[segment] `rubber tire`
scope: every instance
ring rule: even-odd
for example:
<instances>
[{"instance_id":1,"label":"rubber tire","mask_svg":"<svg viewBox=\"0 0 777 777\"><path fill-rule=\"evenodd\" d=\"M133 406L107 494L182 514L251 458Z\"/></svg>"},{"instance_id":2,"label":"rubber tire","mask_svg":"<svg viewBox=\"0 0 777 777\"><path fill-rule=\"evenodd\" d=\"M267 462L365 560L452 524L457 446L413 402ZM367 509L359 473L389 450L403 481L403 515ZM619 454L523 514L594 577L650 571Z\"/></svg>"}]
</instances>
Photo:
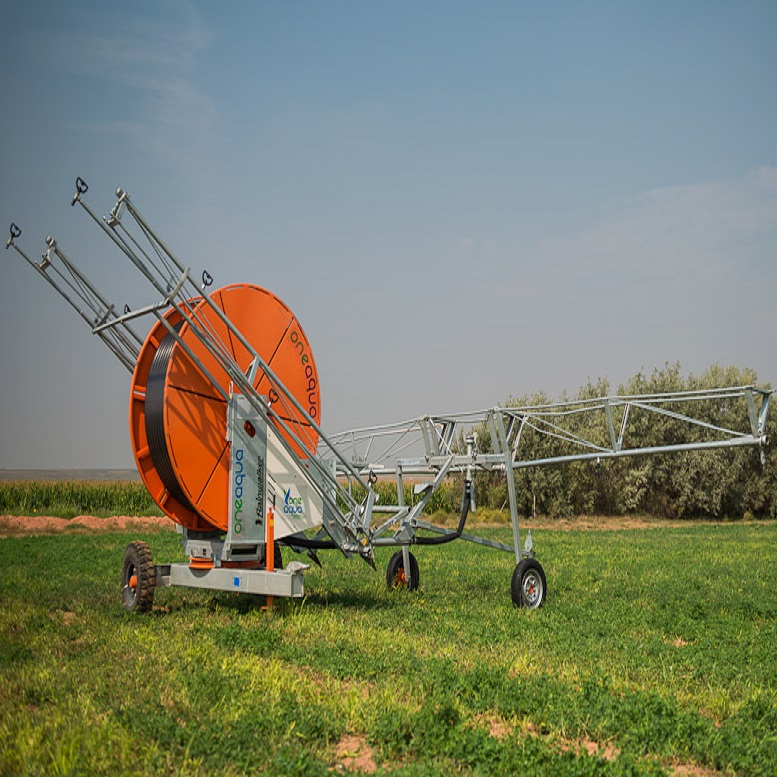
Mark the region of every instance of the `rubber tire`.
<instances>
[{"instance_id":1,"label":"rubber tire","mask_svg":"<svg viewBox=\"0 0 777 777\"><path fill-rule=\"evenodd\" d=\"M547 595L547 586L545 573L539 562L532 558L525 558L518 563L513 574L511 584L511 595L514 606L519 607L525 606L529 609L536 609L542 606Z\"/></svg>"},{"instance_id":2,"label":"rubber tire","mask_svg":"<svg viewBox=\"0 0 777 777\"><path fill-rule=\"evenodd\" d=\"M400 589L406 589L410 591L417 590L419 585L419 570L417 561L413 554L409 552L409 558L411 578L410 586L407 583L402 550L398 550L391 558L387 566L386 579L387 585L391 590Z\"/></svg>"},{"instance_id":3,"label":"rubber tire","mask_svg":"<svg viewBox=\"0 0 777 777\"><path fill-rule=\"evenodd\" d=\"M149 547L144 541L133 541L126 549L123 562L121 588L123 608L131 612L146 612L152 609L156 581L155 576L155 569ZM129 584L132 576L136 577L136 588L131 588Z\"/></svg>"}]
</instances>

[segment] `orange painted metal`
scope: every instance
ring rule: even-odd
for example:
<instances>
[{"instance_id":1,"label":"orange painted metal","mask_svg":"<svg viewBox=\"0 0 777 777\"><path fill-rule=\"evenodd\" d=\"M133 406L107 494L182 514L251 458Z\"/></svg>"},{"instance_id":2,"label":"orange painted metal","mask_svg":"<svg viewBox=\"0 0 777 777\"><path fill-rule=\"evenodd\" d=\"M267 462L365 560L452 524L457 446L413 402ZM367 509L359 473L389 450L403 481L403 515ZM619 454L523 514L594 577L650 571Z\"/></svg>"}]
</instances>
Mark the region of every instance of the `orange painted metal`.
<instances>
[{"instance_id":1,"label":"orange painted metal","mask_svg":"<svg viewBox=\"0 0 777 777\"><path fill-rule=\"evenodd\" d=\"M183 504L169 493L153 461L146 430L146 410L145 406L146 390L153 359L168 331L162 322L158 321L150 331L140 351L132 378L130 394L129 413L130 438L136 465L142 481L154 501L167 516L187 529L203 531L213 529L211 525L188 506ZM175 309L171 309L164 317L173 328L182 322L182 315Z\"/></svg>"},{"instance_id":2,"label":"orange painted metal","mask_svg":"<svg viewBox=\"0 0 777 777\"><path fill-rule=\"evenodd\" d=\"M130 396L130 427L134 456L142 479L155 501L170 518L190 530L227 530L228 512L229 448L225 440L227 403L179 344L171 352L164 385L163 425L165 442L173 472L188 505L183 504L168 492L152 460L145 428L145 396L151 362L168 331L160 321L152 330L142 348L134 374ZM218 290L211 295L212 302L220 308L314 420L320 424L320 392L316 367L308 340L295 316L279 298L258 286L239 284ZM301 446L293 442L279 423L276 428L304 456L316 452L318 434L294 407L277 399L279 395L268 376L260 369L252 383L257 392L274 400L272 409L305 444ZM200 329L207 328L210 338L221 342L245 374L251 365L251 355L203 299L196 306L194 316ZM230 390L230 378L206 348L188 322L184 322L179 331L181 339L226 393ZM181 314L173 308L166 317L171 326L178 326L182 320Z\"/></svg>"},{"instance_id":3,"label":"orange painted metal","mask_svg":"<svg viewBox=\"0 0 777 777\"><path fill-rule=\"evenodd\" d=\"M266 559L265 566L268 571L274 571L275 567L274 552L274 510L271 506L267 513L266 530Z\"/></svg>"},{"instance_id":4,"label":"orange painted metal","mask_svg":"<svg viewBox=\"0 0 777 777\"><path fill-rule=\"evenodd\" d=\"M239 569L258 570L262 568L262 566L260 562L256 560L252 561L221 561L221 568Z\"/></svg>"},{"instance_id":5,"label":"orange painted metal","mask_svg":"<svg viewBox=\"0 0 777 777\"><path fill-rule=\"evenodd\" d=\"M267 512L266 529L266 552L265 569L271 572L275 571L274 548L274 510L271 506ZM273 595L267 595L266 600L265 609L269 609L273 607Z\"/></svg>"},{"instance_id":6,"label":"orange painted metal","mask_svg":"<svg viewBox=\"0 0 777 777\"><path fill-rule=\"evenodd\" d=\"M189 566L192 569L202 570L205 569L211 569L215 566L212 558L207 558L191 556L193 557L190 557Z\"/></svg>"}]
</instances>

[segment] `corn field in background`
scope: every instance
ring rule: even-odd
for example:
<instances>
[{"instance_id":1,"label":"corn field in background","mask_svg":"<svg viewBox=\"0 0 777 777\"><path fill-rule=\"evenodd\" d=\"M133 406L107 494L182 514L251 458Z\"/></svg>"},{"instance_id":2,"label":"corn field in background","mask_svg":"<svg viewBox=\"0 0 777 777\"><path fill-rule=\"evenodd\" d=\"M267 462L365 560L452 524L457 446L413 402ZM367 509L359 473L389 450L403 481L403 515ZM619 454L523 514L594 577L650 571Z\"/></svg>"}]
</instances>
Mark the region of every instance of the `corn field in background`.
<instances>
[{"instance_id":1,"label":"corn field in background","mask_svg":"<svg viewBox=\"0 0 777 777\"><path fill-rule=\"evenodd\" d=\"M100 516L115 515L162 515L142 483L117 481L94 482L82 481L9 481L0 483L0 514L43 514L70 517L87 514Z\"/></svg>"}]
</instances>

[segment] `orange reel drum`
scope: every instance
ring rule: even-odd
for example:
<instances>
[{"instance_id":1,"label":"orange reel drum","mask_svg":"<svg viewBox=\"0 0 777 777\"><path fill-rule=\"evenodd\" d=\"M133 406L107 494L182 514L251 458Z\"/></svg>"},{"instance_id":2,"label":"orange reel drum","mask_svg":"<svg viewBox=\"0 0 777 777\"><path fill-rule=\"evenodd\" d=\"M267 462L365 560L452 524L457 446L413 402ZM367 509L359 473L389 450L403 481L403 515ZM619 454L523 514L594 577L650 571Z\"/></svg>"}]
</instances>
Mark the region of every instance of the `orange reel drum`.
<instances>
[{"instance_id":1,"label":"orange reel drum","mask_svg":"<svg viewBox=\"0 0 777 777\"><path fill-rule=\"evenodd\" d=\"M160 321L149 334L141 350L133 376L130 398L130 432L136 463L143 482L158 505L173 520L190 530L227 530L230 450L226 438L227 402ZM316 423L320 424L320 392L318 376L309 342L296 317L282 301L263 288L240 283L214 292L210 297ZM287 401L281 401L268 376L260 368L251 382L257 393L272 399L272 410L304 444L301 449L277 421L275 427L302 455L315 454L319 436L300 412ZM195 305L194 319L200 329L207 329L209 339L220 341L245 375L251 365L252 355L232 333L204 299ZM165 317L186 345L225 392L230 391L230 378L177 310L172 308Z\"/></svg>"}]
</instances>

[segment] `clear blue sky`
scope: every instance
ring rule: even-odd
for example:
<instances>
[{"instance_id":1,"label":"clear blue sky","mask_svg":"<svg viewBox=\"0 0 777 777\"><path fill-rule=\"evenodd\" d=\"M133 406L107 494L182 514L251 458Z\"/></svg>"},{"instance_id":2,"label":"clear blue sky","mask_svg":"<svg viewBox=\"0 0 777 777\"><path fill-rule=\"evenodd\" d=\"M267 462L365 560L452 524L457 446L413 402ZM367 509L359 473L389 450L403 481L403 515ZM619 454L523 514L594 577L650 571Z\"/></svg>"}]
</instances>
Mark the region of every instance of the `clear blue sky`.
<instances>
[{"instance_id":1,"label":"clear blue sky","mask_svg":"<svg viewBox=\"0 0 777 777\"><path fill-rule=\"evenodd\" d=\"M218 285L247 280L270 289L292 307L308 333L320 372L323 426L331 431L431 413L478 409L536 390L573 393L588 380L606 376L614 390L632 374L679 360L685 372L699 373L714 363L754 367L762 381L777 381L777 2L759 2L363 2L24 2L4 7L0 71L2 113L0 227L15 221L24 231L19 245L38 256L48 233L119 305L144 303L133 269L70 201L77 175L89 182L88 202L102 215L120 184L187 265L210 270ZM7 251L0 286L0 467L132 467L126 420L129 376L102 344L12 251Z\"/></svg>"}]
</instances>

